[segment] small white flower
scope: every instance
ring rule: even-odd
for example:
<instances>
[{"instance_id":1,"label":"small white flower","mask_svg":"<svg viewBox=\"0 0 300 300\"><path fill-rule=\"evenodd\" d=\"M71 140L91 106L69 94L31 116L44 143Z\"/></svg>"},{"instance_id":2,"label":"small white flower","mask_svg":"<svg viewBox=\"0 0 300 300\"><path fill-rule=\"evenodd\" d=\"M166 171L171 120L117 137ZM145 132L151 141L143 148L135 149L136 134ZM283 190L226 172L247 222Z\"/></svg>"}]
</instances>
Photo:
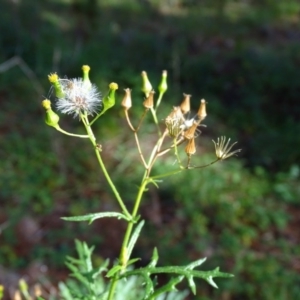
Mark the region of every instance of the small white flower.
<instances>
[{"instance_id":1,"label":"small white flower","mask_svg":"<svg viewBox=\"0 0 300 300\"><path fill-rule=\"evenodd\" d=\"M78 79L59 79L60 84L64 95L64 97L58 99L56 105L57 109L61 112L67 114L73 114L75 118L81 114L79 113L87 113L87 115L92 115L98 112L101 105L101 95L96 86L94 85L87 87L86 83L82 79Z\"/></svg>"},{"instance_id":2,"label":"small white flower","mask_svg":"<svg viewBox=\"0 0 300 300\"><path fill-rule=\"evenodd\" d=\"M215 145L215 149L216 155L218 159L223 160L228 158L232 156L241 151L241 149L235 150L231 152L230 151L232 148L237 142L234 143L230 145L230 138L229 138L226 143L226 137L222 136L223 137L218 138L217 142L213 141L213 142Z\"/></svg>"}]
</instances>

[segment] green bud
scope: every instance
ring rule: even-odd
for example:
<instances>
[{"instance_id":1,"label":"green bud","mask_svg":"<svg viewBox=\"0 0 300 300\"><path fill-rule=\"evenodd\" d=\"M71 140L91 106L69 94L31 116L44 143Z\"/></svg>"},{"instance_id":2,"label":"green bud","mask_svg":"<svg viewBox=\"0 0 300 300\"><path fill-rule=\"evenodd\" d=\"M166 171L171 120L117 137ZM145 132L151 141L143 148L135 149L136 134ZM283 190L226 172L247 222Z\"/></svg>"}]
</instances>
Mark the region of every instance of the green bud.
<instances>
[{"instance_id":1,"label":"green bud","mask_svg":"<svg viewBox=\"0 0 300 300\"><path fill-rule=\"evenodd\" d=\"M109 90L107 94L103 99L103 108L102 113L103 113L107 110L115 105L115 92L118 88L118 84L117 84L113 82L109 84Z\"/></svg>"},{"instance_id":2,"label":"green bud","mask_svg":"<svg viewBox=\"0 0 300 300\"><path fill-rule=\"evenodd\" d=\"M92 86L91 82L89 78L89 74L90 68L88 65L84 65L82 66L83 76L83 81L84 85L86 88L90 88Z\"/></svg>"},{"instance_id":3,"label":"green bud","mask_svg":"<svg viewBox=\"0 0 300 300\"><path fill-rule=\"evenodd\" d=\"M166 92L167 90L167 72L165 69L162 73L162 76L161 81L158 87L158 90L160 94L162 94Z\"/></svg>"},{"instance_id":4,"label":"green bud","mask_svg":"<svg viewBox=\"0 0 300 300\"><path fill-rule=\"evenodd\" d=\"M55 94L57 98L62 98L64 97L64 93L60 84L59 78L57 74L55 73L50 73L52 74L48 75L48 78L50 82L53 86L55 91Z\"/></svg>"},{"instance_id":5,"label":"green bud","mask_svg":"<svg viewBox=\"0 0 300 300\"><path fill-rule=\"evenodd\" d=\"M59 124L59 116L53 111L51 110L53 109L50 109L46 111L45 123L50 126L54 127L55 128L59 127L58 122Z\"/></svg>"},{"instance_id":6,"label":"green bud","mask_svg":"<svg viewBox=\"0 0 300 300\"><path fill-rule=\"evenodd\" d=\"M152 90L152 86L149 80L146 72L144 70L141 74L142 78L142 90L146 96L147 98L149 95L149 94Z\"/></svg>"},{"instance_id":7,"label":"green bud","mask_svg":"<svg viewBox=\"0 0 300 300\"><path fill-rule=\"evenodd\" d=\"M42 101L42 105L45 109L46 111L45 122L46 124L55 128L59 128L59 124L58 126L59 121L59 117L51 108L51 104L50 100L46 99Z\"/></svg>"}]
</instances>

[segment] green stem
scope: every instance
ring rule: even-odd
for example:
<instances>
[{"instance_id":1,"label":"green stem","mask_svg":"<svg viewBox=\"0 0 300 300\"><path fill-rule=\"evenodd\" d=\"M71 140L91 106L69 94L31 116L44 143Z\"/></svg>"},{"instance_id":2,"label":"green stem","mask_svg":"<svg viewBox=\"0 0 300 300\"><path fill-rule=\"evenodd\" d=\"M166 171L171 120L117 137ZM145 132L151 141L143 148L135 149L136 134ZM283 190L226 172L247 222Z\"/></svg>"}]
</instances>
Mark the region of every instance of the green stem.
<instances>
[{"instance_id":1,"label":"green stem","mask_svg":"<svg viewBox=\"0 0 300 300\"><path fill-rule=\"evenodd\" d=\"M156 103L155 110L156 112L158 108L162 99L164 93L160 93L159 96L159 97Z\"/></svg>"},{"instance_id":2,"label":"green stem","mask_svg":"<svg viewBox=\"0 0 300 300\"><path fill-rule=\"evenodd\" d=\"M120 254L119 261L120 259L120 265L126 267L127 261L130 259L127 255L127 248L132 231L133 230L134 220L136 218L143 194L148 183L148 178L146 178L146 172L145 174L140 187L139 190L131 216L132 218L130 222L128 224L124 238L121 249ZM112 300L114 295L119 275L117 272L113 277L111 286L109 291L108 300Z\"/></svg>"},{"instance_id":3,"label":"green stem","mask_svg":"<svg viewBox=\"0 0 300 300\"><path fill-rule=\"evenodd\" d=\"M102 108L104 109L90 122L90 126L92 126L93 123L101 116L105 113L107 109Z\"/></svg>"},{"instance_id":4,"label":"green stem","mask_svg":"<svg viewBox=\"0 0 300 300\"><path fill-rule=\"evenodd\" d=\"M166 173L151 177L152 180L155 180L166 177L177 174L183 171L185 169L180 169L176 170Z\"/></svg>"},{"instance_id":5,"label":"green stem","mask_svg":"<svg viewBox=\"0 0 300 300\"><path fill-rule=\"evenodd\" d=\"M204 168L212 165L217 162L223 160L218 158L214 161L212 161L212 162L205 165L199 166L189 167L185 169L193 169Z\"/></svg>"},{"instance_id":6,"label":"green stem","mask_svg":"<svg viewBox=\"0 0 300 300\"><path fill-rule=\"evenodd\" d=\"M67 135L81 138L89 138L89 135L81 135L70 133L62 129L58 126L56 127L55 128L55 129Z\"/></svg>"},{"instance_id":7,"label":"green stem","mask_svg":"<svg viewBox=\"0 0 300 300\"><path fill-rule=\"evenodd\" d=\"M156 110L152 108L150 109L153 117L154 122L156 125L159 137L161 137L161 135L162 135L160 130L158 121L156 113Z\"/></svg>"},{"instance_id":8,"label":"green stem","mask_svg":"<svg viewBox=\"0 0 300 300\"><path fill-rule=\"evenodd\" d=\"M119 265L126 269L127 263L130 258L127 253L127 249L128 245L132 232L134 224L134 220L136 219L140 205L142 197L147 185L150 181L150 175L153 164L157 157L157 154L161 146L166 135L166 131L162 136L160 133L160 137L157 142L153 149L147 164L145 164L146 168L141 183L134 205L131 216L131 220L128 223L124 238L122 244L119 259ZM117 272L112 279L112 283L109 290L108 300L113 300L114 295L118 279L119 281L120 272ZM155 118L157 122L156 113L152 108L151 110L155 121Z\"/></svg>"},{"instance_id":9,"label":"green stem","mask_svg":"<svg viewBox=\"0 0 300 300\"><path fill-rule=\"evenodd\" d=\"M90 125L88 121L87 116L83 115L81 117L91 142L93 144L95 151L96 156L98 160L100 166L103 172L105 177L109 184L124 214L131 220L131 216L127 209L116 188L108 173L99 151L97 147L96 139Z\"/></svg>"}]
</instances>

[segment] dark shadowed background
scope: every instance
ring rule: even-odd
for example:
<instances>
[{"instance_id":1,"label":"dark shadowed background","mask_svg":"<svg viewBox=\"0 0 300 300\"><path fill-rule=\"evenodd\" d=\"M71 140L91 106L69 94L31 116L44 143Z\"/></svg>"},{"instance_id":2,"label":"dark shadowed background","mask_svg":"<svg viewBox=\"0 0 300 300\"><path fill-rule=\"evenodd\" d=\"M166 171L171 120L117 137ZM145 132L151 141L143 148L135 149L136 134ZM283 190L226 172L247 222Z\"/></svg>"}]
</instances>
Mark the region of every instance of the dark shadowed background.
<instances>
[{"instance_id":1,"label":"dark shadowed background","mask_svg":"<svg viewBox=\"0 0 300 300\"><path fill-rule=\"evenodd\" d=\"M193 299L298 299L300 292L300 187L299 183L300 113L300 3L296 0L142 0L102 0L0 0L0 254L0 283L12 292L19 278L24 277L30 285L40 282L45 290L55 289L58 282L66 277L65 256L74 254L74 239L78 238L96 246L95 263L118 255L125 224L118 220L101 220L92 224L63 222L59 217L108 210L118 210L115 200L97 166L93 151L86 141L65 136L45 125L41 101L49 95L48 73L56 72L62 77L80 77L83 63L91 66L90 78L105 95L110 81L118 82L119 87L116 106L95 124L97 135L103 147L103 155L113 178L128 203L132 202L142 170L132 136L126 126L120 105L124 87L133 89L133 115L139 116L142 110L141 71L145 69L154 87L159 83L162 70L168 70L169 89L163 101L160 119L165 118L173 106L181 102L183 93L192 94L192 106L196 113L201 97L208 101L208 116L198 142L195 160L204 163L212 160L214 148L211 140L223 135L230 136L243 150L239 156L206 169L188 172L166 179L158 189L152 187L143 200L142 215L147 222L137 246L135 255L142 257L141 265L148 262L154 246L158 247L161 264L184 264L201 257L209 257L203 268L210 269L220 265L221 270L236 275L231 279L216 279L220 290L215 290L202 281L198 282L198 294ZM143 144L146 148L155 143L155 129L149 121L144 127ZM82 132L81 123L65 115L61 121L62 127L72 132ZM174 163L174 157L163 158L154 172L162 172Z\"/></svg>"}]
</instances>

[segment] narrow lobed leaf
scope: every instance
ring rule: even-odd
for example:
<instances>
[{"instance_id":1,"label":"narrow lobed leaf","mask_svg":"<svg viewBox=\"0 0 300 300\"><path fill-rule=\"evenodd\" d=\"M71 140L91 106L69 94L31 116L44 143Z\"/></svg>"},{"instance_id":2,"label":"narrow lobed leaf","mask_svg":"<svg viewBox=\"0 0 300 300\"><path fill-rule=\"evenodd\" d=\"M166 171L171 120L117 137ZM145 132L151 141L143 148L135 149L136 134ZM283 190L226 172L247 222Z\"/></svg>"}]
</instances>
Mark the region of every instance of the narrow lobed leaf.
<instances>
[{"instance_id":1,"label":"narrow lobed leaf","mask_svg":"<svg viewBox=\"0 0 300 300\"><path fill-rule=\"evenodd\" d=\"M124 214L116 212L99 212L101 213L96 213L79 216L65 217L60 218L66 221L73 221L77 222L88 221L90 225L93 221L94 221L101 218L110 217L115 217L118 219L124 219L128 221L129 221L127 217Z\"/></svg>"}]
</instances>

